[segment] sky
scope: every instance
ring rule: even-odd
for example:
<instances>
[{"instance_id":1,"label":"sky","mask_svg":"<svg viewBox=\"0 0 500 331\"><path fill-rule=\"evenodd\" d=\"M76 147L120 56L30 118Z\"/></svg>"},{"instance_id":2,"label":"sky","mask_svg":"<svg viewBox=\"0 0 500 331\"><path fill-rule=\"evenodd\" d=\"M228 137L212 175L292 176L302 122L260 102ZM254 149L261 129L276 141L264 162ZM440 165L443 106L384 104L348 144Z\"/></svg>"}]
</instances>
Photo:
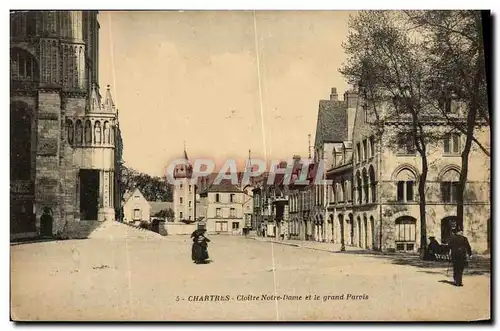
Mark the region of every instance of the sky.
<instances>
[{"instance_id":1,"label":"sky","mask_svg":"<svg viewBox=\"0 0 500 331\"><path fill-rule=\"evenodd\" d=\"M338 70L346 59L341 44L347 36L349 15L355 13L346 11L221 11L175 11L109 12L101 11L98 17L100 25L99 66L99 80L102 96L109 83L119 115L120 126L124 143L124 160L128 166L151 175L163 175L170 161L182 156L185 142L189 158L210 158L220 166L229 158L237 159L241 165L245 162L251 149L251 157L270 160L290 158L296 154L306 157L308 153L308 133L314 143L319 99L328 99L332 87L336 87L340 98L348 87Z\"/></svg>"}]
</instances>

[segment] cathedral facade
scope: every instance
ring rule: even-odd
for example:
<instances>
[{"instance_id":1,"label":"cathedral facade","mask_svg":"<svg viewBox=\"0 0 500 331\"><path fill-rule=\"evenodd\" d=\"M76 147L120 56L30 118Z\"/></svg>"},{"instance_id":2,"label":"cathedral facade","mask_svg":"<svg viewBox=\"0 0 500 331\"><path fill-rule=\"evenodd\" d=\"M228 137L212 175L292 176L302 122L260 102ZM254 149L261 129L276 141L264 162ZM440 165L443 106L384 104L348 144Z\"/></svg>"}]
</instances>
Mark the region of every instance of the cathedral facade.
<instances>
[{"instance_id":1,"label":"cathedral facade","mask_svg":"<svg viewBox=\"0 0 500 331\"><path fill-rule=\"evenodd\" d=\"M118 180L122 146L117 111L112 99L109 86L103 101L99 91L98 63L99 59L99 25L96 11L22 11L11 12L10 73L10 140L10 168L11 238L27 237L41 235L50 236L68 233L96 221L115 221L115 206L119 206Z\"/></svg>"}]
</instances>

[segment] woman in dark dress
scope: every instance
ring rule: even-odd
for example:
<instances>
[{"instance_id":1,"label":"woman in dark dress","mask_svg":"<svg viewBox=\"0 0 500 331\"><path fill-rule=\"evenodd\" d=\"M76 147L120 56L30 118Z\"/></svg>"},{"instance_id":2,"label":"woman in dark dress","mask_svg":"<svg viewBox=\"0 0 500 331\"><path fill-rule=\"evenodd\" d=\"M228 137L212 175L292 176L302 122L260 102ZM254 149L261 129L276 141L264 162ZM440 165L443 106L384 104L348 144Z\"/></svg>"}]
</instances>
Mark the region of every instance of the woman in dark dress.
<instances>
[{"instance_id":1,"label":"woman in dark dress","mask_svg":"<svg viewBox=\"0 0 500 331\"><path fill-rule=\"evenodd\" d=\"M193 240L192 251L192 259L195 263L200 264L198 263L203 263L209 258L208 253L208 245L209 239L205 237L206 230L202 229L193 232L192 236Z\"/></svg>"}]
</instances>

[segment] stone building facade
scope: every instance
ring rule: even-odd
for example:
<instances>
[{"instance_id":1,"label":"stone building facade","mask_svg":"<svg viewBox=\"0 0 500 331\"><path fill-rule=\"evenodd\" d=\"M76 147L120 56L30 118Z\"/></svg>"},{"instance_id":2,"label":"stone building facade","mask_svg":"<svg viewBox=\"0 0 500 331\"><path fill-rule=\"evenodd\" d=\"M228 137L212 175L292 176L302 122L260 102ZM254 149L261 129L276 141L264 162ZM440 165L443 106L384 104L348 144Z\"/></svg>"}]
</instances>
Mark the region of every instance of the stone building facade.
<instances>
[{"instance_id":1,"label":"stone building facade","mask_svg":"<svg viewBox=\"0 0 500 331\"><path fill-rule=\"evenodd\" d=\"M332 146L325 154L327 144L319 139L316 144L317 162L326 162L326 178L333 181L322 197L323 188L313 187L317 209L316 216L321 214L320 206L326 205L325 223L321 218L315 218L316 224L323 235L314 239L369 249L417 252L420 246L420 222L418 188L418 180L422 162L408 133L409 119L401 116L380 126L374 125L375 117L354 93L350 92L344 95L344 107L336 108L330 128L348 127L343 136L339 135L336 141L332 140L326 142ZM465 137L437 117L431 117L423 123L425 132L434 138L426 145L429 169L426 185L426 226L427 236L434 236L439 242L446 242L453 227L461 227L476 252L483 252L490 249L490 159L477 147L473 146L469 159L469 169L480 169L480 171L469 171L466 187L464 222L460 225L456 216L456 187L460 173L461 155ZM475 136L485 146L489 146L489 130L484 126L477 129ZM462 119L465 115L464 108L455 106L449 115ZM390 112L393 106L390 102L379 106L379 115ZM318 123L318 130L323 127Z\"/></svg>"},{"instance_id":2,"label":"stone building facade","mask_svg":"<svg viewBox=\"0 0 500 331\"><path fill-rule=\"evenodd\" d=\"M105 99L102 103L99 91L98 63L99 25L96 11L24 11L11 13L10 72L11 91L10 96L11 148L10 156L11 168L11 238L68 233L81 226L80 222L115 220L116 184L118 175L115 171L116 157L115 142L121 139L117 130L117 112L108 87Z\"/></svg>"},{"instance_id":3,"label":"stone building facade","mask_svg":"<svg viewBox=\"0 0 500 331\"><path fill-rule=\"evenodd\" d=\"M346 246L388 251L417 252L420 246L420 222L418 188L418 180L422 162L408 132L409 119L402 116L383 121L383 125L374 125L375 114L371 113L354 90L344 93L344 100L338 100L336 89L332 89L330 100L320 100L316 133L314 163L317 169L319 164L324 170L324 179L330 180L331 184L312 185L301 187L290 187L288 195L289 213L289 234L290 239L309 240L338 243L342 249ZM490 157L485 155L477 146L473 146L469 159L469 171L465 190L464 221L461 225L456 216L456 187L460 173L461 155L465 137L435 116L423 121L424 129L432 138L427 146L429 170L426 185L426 236L433 236L440 242L446 242L453 227L461 228L469 239L474 251L481 253L491 249L490 188ZM489 149L489 127L479 125L474 136ZM461 119L466 115L465 109L455 102L448 115ZM392 101L378 107L382 115L394 111ZM257 193L261 201L272 192L267 192L261 187ZM309 173L309 179L314 178L314 174ZM275 213L271 208L271 220Z\"/></svg>"},{"instance_id":4,"label":"stone building facade","mask_svg":"<svg viewBox=\"0 0 500 331\"><path fill-rule=\"evenodd\" d=\"M244 211L243 207L248 199L246 195L238 186L233 184L226 180L222 180L221 184L211 184L200 192L201 204L206 205L206 213L205 218L207 233L230 234L242 234L245 227Z\"/></svg>"}]
</instances>

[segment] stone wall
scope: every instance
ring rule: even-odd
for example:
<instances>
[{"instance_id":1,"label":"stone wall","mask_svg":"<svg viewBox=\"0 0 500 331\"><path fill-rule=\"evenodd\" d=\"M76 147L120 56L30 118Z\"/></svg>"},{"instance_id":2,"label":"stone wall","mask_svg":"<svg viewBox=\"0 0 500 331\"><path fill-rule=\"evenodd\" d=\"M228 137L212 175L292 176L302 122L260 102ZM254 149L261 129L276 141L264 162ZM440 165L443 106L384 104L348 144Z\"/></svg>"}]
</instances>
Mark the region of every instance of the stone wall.
<instances>
[{"instance_id":1,"label":"stone wall","mask_svg":"<svg viewBox=\"0 0 500 331\"><path fill-rule=\"evenodd\" d=\"M38 100L37 127L37 134L38 140L36 157L35 194L36 213L37 223L37 230L40 231L40 217L45 207L51 208L53 221L53 234L55 229L60 227L59 223L61 220L61 194L59 157L60 147L60 115L61 103L60 96L58 91L39 91Z\"/></svg>"}]
</instances>

